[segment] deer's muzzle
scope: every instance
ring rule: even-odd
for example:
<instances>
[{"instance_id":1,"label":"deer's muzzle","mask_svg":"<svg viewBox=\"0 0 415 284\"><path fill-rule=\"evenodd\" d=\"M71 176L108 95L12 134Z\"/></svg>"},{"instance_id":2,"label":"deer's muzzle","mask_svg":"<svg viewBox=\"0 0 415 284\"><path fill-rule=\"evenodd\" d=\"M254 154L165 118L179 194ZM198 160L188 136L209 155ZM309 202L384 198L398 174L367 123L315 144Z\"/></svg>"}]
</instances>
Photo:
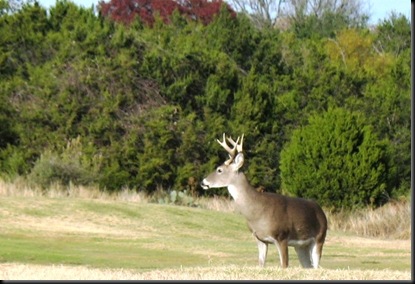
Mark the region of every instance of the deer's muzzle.
<instances>
[{"instance_id":1,"label":"deer's muzzle","mask_svg":"<svg viewBox=\"0 0 415 284\"><path fill-rule=\"evenodd\" d=\"M209 184L206 180L207 179L203 179L200 185L201 185L201 187L205 190L209 189L209 187L210 189Z\"/></svg>"}]
</instances>

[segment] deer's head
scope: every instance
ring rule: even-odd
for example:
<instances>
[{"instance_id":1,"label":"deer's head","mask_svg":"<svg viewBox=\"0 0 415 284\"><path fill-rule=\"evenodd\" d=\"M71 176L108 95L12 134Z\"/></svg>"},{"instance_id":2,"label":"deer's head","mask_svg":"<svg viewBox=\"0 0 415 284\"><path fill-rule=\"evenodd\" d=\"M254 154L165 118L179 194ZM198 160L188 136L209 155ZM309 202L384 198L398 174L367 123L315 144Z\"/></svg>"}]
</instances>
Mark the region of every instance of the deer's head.
<instances>
[{"instance_id":1,"label":"deer's head","mask_svg":"<svg viewBox=\"0 0 415 284\"><path fill-rule=\"evenodd\" d=\"M203 179L201 185L203 189L226 187L231 184L233 180L237 175L239 170L242 166L244 161L244 157L242 152L243 138L244 135L242 135L241 140L239 136L235 142L231 137L226 137L224 132L223 137L223 141L217 140L218 143L227 151L229 155L229 159L224 162L223 164L216 168L216 170ZM231 148L226 142L227 139L233 147Z\"/></svg>"}]
</instances>

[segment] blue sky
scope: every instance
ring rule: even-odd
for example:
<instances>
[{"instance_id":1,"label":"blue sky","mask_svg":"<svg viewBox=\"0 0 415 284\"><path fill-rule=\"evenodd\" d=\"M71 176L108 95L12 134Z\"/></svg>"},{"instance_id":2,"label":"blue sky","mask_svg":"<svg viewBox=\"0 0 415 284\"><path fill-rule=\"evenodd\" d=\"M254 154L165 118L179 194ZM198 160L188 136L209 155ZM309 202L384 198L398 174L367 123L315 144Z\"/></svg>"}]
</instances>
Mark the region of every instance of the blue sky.
<instances>
[{"instance_id":1,"label":"blue sky","mask_svg":"<svg viewBox=\"0 0 415 284\"><path fill-rule=\"evenodd\" d=\"M410 20L411 18L411 0L371 0L369 1L363 1L366 5L365 9L369 11L371 17L369 22L373 24L377 23L379 19L383 19L388 18L391 12L394 11L398 13L402 13L404 15ZM92 7L92 5L96 5L101 0L70 0L79 5L88 8ZM37 0L41 5L47 8L56 4L56 0ZM104 1L108 3L108 0Z\"/></svg>"}]
</instances>

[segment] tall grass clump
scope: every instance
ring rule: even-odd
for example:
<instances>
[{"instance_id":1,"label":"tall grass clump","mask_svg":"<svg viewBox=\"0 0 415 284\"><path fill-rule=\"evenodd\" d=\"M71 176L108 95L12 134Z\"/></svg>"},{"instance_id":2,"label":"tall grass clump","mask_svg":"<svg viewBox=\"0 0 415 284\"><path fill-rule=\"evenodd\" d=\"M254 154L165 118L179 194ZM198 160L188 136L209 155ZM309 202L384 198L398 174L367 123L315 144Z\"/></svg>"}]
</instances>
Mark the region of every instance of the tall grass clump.
<instances>
[{"instance_id":1,"label":"tall grass clump","mask_svg":"<svg viewBox=\"0 0 415 284\"><path fill-rule=\"evenodd\" d=\"M351 232L364 237L373 237L399 239L411 239L411 205L410 201L389 201L388 203L381 207L374 209L368 208L352 211L333 213L328 213L329 227L332 230L337 230L347 232Z\"/></svg>"},{"instance_id":2,"label":"tall grass clump","mask_svg":"<svg viewBox=\"0 0 415 284\"><path fill-rule=\"evenodd\" d=\"M59 198L70 198L91 199L112 200L116 201L139 202L147 203L149 201L150 197L143 192L138 192L134 190L126 188L116 192L102 190L95 186L90 186L76 185L70 182L66 186L59 182L52 183L46 190L44 187L32 183L23 178L19 177L11 182L0 179L0 196L38 197Z\"/></svg>"}]
</instances>

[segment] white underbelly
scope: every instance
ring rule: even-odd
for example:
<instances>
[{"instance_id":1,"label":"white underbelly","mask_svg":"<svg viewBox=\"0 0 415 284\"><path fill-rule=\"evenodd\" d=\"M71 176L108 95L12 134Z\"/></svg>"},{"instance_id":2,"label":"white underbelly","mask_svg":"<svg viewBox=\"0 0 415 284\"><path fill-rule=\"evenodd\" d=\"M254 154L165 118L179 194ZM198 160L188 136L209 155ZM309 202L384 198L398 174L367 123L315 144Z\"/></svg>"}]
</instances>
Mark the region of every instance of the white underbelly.
<instances>
[{"instance_id":1,"label":"white underbelly","mask_svg":"<svg viewBox=\"0 0 415 284\"><path fill-rule=\"evenodd\" d=\"M307 246L315 242L315 238L313 237L308 239L302 240L297 240L289 239L288 242L288 246L296 247ZM269 236L265 237L260 239L264 242L271 243L276 243L276 241L273 237Z\"/></svg>"},{"instance_id":2,"label":"white underbelly","mask_svg":"<svg viewBox=\"0 0 415 284\"><path fill-rule=\"evenodd\" d=\"M303 246L307 246L314 242L315 242L315 237L303 240L288 240L288 246L299 247Z\"/></svg>"}]
</instances>

